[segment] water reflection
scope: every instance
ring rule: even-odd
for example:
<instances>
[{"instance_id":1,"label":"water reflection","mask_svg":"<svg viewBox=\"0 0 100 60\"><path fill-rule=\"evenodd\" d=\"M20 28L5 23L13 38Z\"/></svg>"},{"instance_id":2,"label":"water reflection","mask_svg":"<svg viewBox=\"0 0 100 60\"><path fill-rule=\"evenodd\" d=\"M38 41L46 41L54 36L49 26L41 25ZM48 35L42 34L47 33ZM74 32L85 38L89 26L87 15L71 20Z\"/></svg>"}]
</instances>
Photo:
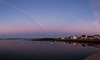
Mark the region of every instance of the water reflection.
<instances>
[{"instance_id":1,"label":"water reflection","mask_svg":"<svg viewBox=\"0 0 100 60\"><path fill-rule=\"evenodd\" d=\"M100 50L99 46L100 44L98 43L85 43L79 42L81 43L77 42L72 42L56 41L35 41L19 40L0 40L0 60L82 60L86 58L86 57L90 55L96 51ZM97 48L92 48L95 47Z\"/></svg>"},{"instance_id":2,"label":"water reflection","mask_svg":"<svg viewBox=\"0 0 100 60\"><path fill-rule=\"evenodd\" d=\"M50 44L53 44L53 42L50 42Z\"/></svg>"},{"instance_id":3,"label":"water reflection","mask_svg":"<svg viewBox=\"0 0 100 60\"><path fill-rule=\"evenodd\" d=\"M16 44L18 42L15 41L12 43Z\"/></svg>"},{"instance_id":4,"label":"water reflection","mask_svg":"<svg viewBox=\"0 0 100 60\"><path fill-rule=\"evenodd\" d=\"M90 43L86 42L88 43L84 42L71 42L59 41L63 44L73 44L75 46L80 45L85 47L89 46L87 47L91 46L97 48L99 48L100 44L100 43ZM52 40L50 44L54 44L56 42L53 41L52 43Z\"/></svg>"}]
</instances>

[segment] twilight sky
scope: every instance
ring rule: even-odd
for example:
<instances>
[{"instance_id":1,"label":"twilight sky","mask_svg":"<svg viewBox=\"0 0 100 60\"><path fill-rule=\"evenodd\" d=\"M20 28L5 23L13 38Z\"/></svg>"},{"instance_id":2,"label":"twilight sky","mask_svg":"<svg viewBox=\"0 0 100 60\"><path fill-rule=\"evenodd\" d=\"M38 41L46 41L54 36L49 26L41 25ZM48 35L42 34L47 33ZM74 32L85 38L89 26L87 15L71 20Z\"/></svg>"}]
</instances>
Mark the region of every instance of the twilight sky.
<instances>
[{"instance_id":1,"label":"twilight sky","mask_svg":"<svg viewBox=\"0 0 100 60\"><path fill-rule=\"evenodd\" d=\"M63 36L80 35L86 34L89 35L100 34L100 0L0 0L0 37L36 37L34 38L41 37L58 37Z\"/></svg>"}]
</instances>

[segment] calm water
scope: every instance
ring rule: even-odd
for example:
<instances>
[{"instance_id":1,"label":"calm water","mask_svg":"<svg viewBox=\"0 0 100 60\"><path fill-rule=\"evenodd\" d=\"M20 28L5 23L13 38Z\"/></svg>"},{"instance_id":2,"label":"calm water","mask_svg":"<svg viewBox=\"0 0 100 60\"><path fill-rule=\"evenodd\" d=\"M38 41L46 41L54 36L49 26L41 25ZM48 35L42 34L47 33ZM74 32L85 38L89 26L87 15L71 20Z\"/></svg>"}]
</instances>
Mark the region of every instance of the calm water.
<instances>
[{"instance_id":1,"label":"calm water","mask_svg":"<svg viewBox=\"0 0 100 60\"><path fill-rule=\"evenodd\" d=\"M34 41L18 40L0 40L0 60L82 60L84 59L95 52L99 50L100 50L99 45L100 44L86 43L77 43L73 42L75 43L67 42L60 42L54 41L56 42L48 41Z\"/></svg>"}]
</instances>

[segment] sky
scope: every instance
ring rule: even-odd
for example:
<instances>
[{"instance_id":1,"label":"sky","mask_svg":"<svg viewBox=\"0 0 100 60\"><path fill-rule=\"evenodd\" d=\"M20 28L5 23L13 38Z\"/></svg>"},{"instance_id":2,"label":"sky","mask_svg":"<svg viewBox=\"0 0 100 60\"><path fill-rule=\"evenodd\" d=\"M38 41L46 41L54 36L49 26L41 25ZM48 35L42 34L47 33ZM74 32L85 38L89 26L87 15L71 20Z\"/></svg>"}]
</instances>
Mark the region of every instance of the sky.
<instances>
[{"instance_id":1,"label":"sky","mask_svg":"<svg viewBox=\"0 0 100 60\"><path fill-rule=\"evenodd\" d=\"M86 34L89 35L94 35L99 34L100 36L100 4L100 0L0 0L0 36L1 38L6 37L4 38L11 37L27 37L32 38L49 37L54 37L69 36L78 35L78 36Z\"/></svg>"}]
</instances>

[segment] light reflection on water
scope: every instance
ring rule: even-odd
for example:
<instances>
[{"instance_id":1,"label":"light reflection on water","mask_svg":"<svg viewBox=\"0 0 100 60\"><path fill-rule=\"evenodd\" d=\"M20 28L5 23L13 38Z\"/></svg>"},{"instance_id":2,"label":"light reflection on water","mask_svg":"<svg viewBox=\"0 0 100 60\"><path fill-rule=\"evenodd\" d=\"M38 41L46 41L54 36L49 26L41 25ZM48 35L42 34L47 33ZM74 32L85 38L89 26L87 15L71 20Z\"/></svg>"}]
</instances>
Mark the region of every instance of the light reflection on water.
<instances>
[{"instance_id":1,"label":"light reflection on water","mask_svg":"<svg viewBox=\"0 0 100 60\"><path fill-rule=\"evenodd\" d=\"M50 41L35 41L19 40L0 40L0 60L82 60L84 59L93 53L99 50L100 50L99 46L99 42L98 44L90 43L80 43L72 42L74 43L70 42L66 42Z\"/></svg>"}]
</instances>

